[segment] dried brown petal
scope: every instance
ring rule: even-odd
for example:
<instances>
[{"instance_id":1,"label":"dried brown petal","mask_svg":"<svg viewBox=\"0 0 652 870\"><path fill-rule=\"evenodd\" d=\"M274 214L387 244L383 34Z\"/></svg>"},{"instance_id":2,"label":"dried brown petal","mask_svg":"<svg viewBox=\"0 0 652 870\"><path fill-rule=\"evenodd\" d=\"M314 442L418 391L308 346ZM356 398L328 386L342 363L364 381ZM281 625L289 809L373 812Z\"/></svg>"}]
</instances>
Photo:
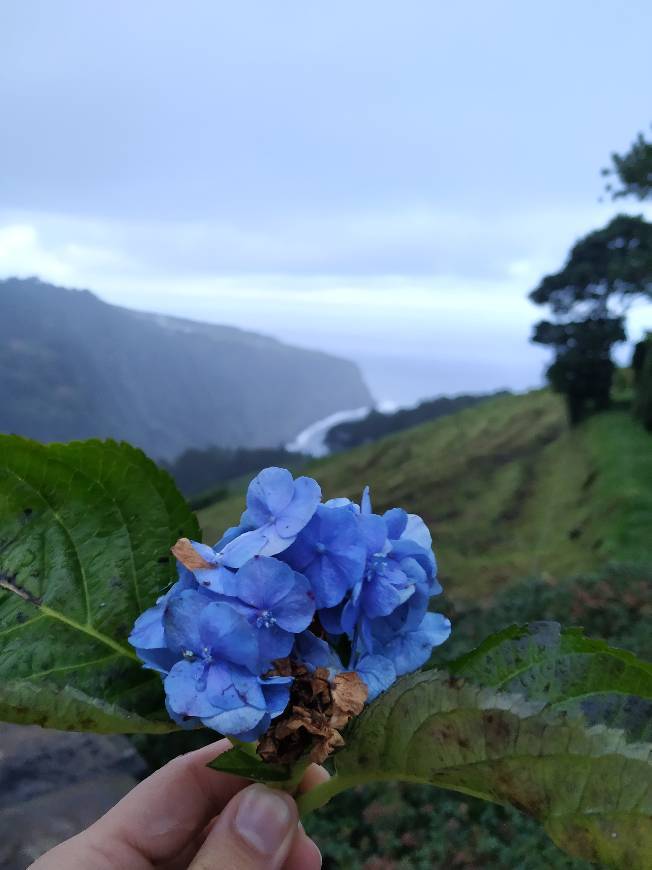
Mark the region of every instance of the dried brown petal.
<instances>
[{"instance_id":1,"label":"dried brown petal","mask_svg":"<svg viewBox=\"0 0 652 870\"><path fill-rule=\"evenodd\" d=\"M344 726L352 716L357 715L361 713L368 695L368 687L360 677L354 672L348 672L337 675L333 682L332 691L333 707L331 721L334 727L339 728Z\"/></svg>"},{"instance_id":2,"label":"dried brown petal","mask_svg":"<svg viewBox=\"0 0 652 870\"><path fill-rule=\"evenodd\" d=\"M181 537L171 549L171 551L178 561L191 571L199 569L209 569L211 566L207 561L195 551L189 539Z\"/></svg>"},{"instance_id":3,"label":"dried brown petal","mask_svg":"<svg viewBox=\"0 0 652 870\"><path fill-rule=\"evenodd\" d=\"M305 666L292 661L282 660L275 663L273 674L288 675L288 668L294 678L291 691L291 701L283 715L274 721L259 742L258 753L266 762L292 763L306 757L311 761L321 763L336 749L344 745L344 740L338 730L347 724L351 716L360 713L367 696L367 687L356 673L339 674L330 684L328 670L320 667L310 674Z\"/></svg>"}]
</instances>

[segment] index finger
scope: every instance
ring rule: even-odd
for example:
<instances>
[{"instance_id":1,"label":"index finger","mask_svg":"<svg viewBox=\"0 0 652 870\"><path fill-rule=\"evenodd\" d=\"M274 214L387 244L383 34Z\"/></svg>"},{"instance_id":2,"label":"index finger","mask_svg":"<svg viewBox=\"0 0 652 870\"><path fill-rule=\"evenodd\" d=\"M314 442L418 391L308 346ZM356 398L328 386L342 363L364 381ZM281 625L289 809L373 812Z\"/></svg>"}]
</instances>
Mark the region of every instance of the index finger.
<instances>
[{"instance_id":1,"label":"index finger","mask_svg":"<svg viewBox=\"0 0 652 870\"><path fill-rule=\"evenodd\" d=\"M210 745L174 759L137 786L86 832L89 838L115 842L134 850L151 862L161 861L177 853L204 828L211 819L217 815L237 792L251 783L247 779L233 775L220 773L205 766L214 758L232 747L230 741L225 738Z\"/></svg>"},{"instance_id":2,"label":"index finger","mask_svg":"<svg viewBox=\"0 0 652 870\"><path fill-rule=\"evenodd\" d=\"M154 863L174 856L203 832L206 826L228 803L236 793L251 784L250 780L234 775L219 772L206 766L209 762L233 746L228 739L224 738L203 748L176 758L137 786L85 833L90 839L124 845ZM300 793L306 791L330 777L323 768L313 764L308 768L299 788Z\"/></svg>"}]
</instances>

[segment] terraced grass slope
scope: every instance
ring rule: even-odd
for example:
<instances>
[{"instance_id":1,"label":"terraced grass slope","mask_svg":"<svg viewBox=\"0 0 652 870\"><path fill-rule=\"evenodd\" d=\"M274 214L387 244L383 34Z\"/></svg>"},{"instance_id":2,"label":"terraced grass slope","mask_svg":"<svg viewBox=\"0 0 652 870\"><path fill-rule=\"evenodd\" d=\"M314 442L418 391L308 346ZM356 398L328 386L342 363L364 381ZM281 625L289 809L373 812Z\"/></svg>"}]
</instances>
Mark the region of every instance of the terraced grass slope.
<instances>
[{"instance_id":1,"label":"terraced grass slope","mask_svg":"<svg viewBox=\"0 0 652 870\"><path fill-rule=\"evenodd\" d=\"M423 516L432 531L446 592L458 600L489 597L495 590L519 578L537 575L559 577L595 569L609 561L652 562L652 438L624 412L614 411L593 418L570 432L560 400L544 390L521 396L508 396L316 463L307 471L321 482L325 496L342 495L358 498L364 483L371 484L374 507L378 512L396 504ZM227 526L235 523L244 506L242 493L199 512L205 540L213 543Z\"/></svg>"}]
</instances>

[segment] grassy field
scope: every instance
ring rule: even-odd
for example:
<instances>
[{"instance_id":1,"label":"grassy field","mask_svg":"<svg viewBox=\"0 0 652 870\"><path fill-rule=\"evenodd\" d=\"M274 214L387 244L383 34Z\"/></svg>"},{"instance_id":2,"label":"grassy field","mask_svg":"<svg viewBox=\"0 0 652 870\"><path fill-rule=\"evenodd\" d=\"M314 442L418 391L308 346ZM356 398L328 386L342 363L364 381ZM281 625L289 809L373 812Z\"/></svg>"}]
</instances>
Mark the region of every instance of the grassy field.
<instances>
[{"instance_id":1,"label":"grassy field","mask_svg":"<svg viewBox=\"0 0 652 870\"><path fill-rule=\"evenodd\" d=\"M570 432L566 424L561 400L544 390L522 395L501 398L337 456L315 462L308 472L320 481L326 497L343 494L357 499L364 484L370 483L376 511L397 505L422 515L430 527L439 558L441 578L448 593L459 600L489 597L498 589L519 578L531 576L560 577L593 570L609 561L632 562L649 560L652 547L652 438L623 411L614 411L593 418ZM206 542L213 543L227 526L237 521L244 504L242 492L205 509L199 514Z\"/></svg>"}]
</instances>

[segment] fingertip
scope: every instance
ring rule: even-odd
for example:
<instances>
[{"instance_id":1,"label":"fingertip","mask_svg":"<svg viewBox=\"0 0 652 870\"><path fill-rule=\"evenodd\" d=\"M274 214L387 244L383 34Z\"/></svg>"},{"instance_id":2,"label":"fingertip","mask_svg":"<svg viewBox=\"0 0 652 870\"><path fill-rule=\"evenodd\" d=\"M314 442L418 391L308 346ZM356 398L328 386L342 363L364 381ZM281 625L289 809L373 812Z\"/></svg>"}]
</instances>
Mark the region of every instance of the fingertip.
<instances>
[{"instance_id":1,"label":"fingertip","mask_svg":"<svg viewBox=\"0 0 652 870\"><path fill-rule=\"evenodd\" d=\"M308 767L300 784L297 793L302 794L310 790L316 786L330 779L330 773L321 765L313 764Z\"/></svg>"}]
</instances>

